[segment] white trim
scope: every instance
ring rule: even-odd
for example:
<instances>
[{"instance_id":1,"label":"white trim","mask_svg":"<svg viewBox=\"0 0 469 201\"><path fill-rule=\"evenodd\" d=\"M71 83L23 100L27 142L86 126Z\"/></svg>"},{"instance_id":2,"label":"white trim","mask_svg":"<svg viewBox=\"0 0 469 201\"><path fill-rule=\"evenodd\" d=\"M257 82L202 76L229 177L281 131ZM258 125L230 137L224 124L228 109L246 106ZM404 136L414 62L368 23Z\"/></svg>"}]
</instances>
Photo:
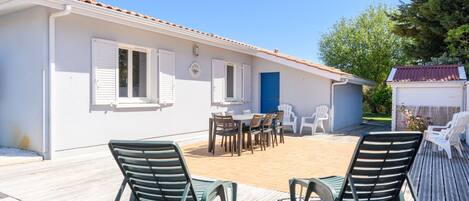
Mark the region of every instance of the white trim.
<instances>
[{"instance_id":1,"label":"white trim","mask_svg":"<svg viewBox=\"0 0 469 201\"><path fill-rule=\"evenodd\" d=\"M313 67L307 65L281 58L262 52L258 52L256 55L257 57L283 65L287 66L313 74L327 78L337 81L341 81L342 76L340 74L329 72L328 71Z\"/></svg>"},{"instance_id":2,"label":"white trim","mask_svg":"<svg viewBox=\"0 0 469 201\"><path fill-rule=\"evenodd\" d=\"M157 108L161 107L161 105L156 103L122 103L117 105L114 107L118 109L123 108Z\"/></svg>"},{"instance_id":3,"label":"white trim","mask_svg":"<svg viewBox=\"0 0 469 201\"><path fill-rule=\"evenodd\" d=\"M422 81L420 82L388 82L387 84L394 87L418 87L460 87L466 83L465 79L461 81L444 81L437 82L439 81L433 82Z\"/></svg>"},{"instance_id":4,"label":"white trim","mask_svg":"<svg viewBox=\"0 0 469 201\"><path fill-rule=\"evenodd\" d=\"M464 80L466 80L467 79L466 74L464 67L465 66L460 66L458 67L459 79Z\"/></svg>"},{"instance_id":5,"label":"white trim","mask_svg":"<svg viewBox=\"0 0 469 201\"><path fill-rule=\"evenodd\" d=\"M392 68L390 73L387 79L387 82L391 82L394 78L395 74L397 70L396 68Z\"/></svg>"}]
</instances>

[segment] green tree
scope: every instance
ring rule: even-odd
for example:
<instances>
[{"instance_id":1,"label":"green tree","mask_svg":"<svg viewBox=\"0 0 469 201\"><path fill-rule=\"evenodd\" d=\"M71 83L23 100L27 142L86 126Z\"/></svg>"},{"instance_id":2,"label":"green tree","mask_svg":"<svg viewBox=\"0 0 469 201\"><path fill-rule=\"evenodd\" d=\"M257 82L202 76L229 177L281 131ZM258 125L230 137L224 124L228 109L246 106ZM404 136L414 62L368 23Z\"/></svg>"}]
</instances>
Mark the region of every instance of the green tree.
<instances>
[{"instance_id":1,"label":"green tree","mask_svg":"<svg viewBox=\"0 0 469 201\"><path fill-rule=\"evenodd\" d=\"M468 25L469 21L469 0L411 0L410 2L401 4L396 12L391 15L392 20L396 22L393 32L399 35L412 39L412 43L410 43L406 46L405 50L408 55L426 62L430 61L434 58L450 56L458 59L459 62L466 63L469 61L468 43L469 31Z\"/></svg>"},{"instance_id":2,"label":"green tree","mask_svg":"<svg viewBox=\"0 0 469 201\"><path fill-rule=\"evenodd\" d=\"M394 22L389 17L388 13L394 12L382 5L377 7L370 7L358 16L351 19L342 19L332 27L330 31L322 36L320 43L320 55L325 64L336 67L346 72L351 73L376 82L376 88L365 93L365 103L371 108L372 112L389 112L391 92L387 87L385 82L391 68L396 65L405 64L409 63L409 57L404 53L403 48L410 41L393 33Z\"/></svg>"},{"instance_id":3,"label":"green tree","mask_svg":"<svg viewBox=\"0 0 469 201\"><path fill-rule=\"evenodd\" d=\"M408 63L409 59L403 51L404 45L409 41L398 36L391 31L394 24L387 15L388 9L382 5L377 7L371 7L355 18L351 19L342 19L327 33L322 36L320 43L320 56L326 65L334 66L347 72L375 81L379 85L384 84L390 69L397 64L404 64Z\"/></svg>"}]
</instances>

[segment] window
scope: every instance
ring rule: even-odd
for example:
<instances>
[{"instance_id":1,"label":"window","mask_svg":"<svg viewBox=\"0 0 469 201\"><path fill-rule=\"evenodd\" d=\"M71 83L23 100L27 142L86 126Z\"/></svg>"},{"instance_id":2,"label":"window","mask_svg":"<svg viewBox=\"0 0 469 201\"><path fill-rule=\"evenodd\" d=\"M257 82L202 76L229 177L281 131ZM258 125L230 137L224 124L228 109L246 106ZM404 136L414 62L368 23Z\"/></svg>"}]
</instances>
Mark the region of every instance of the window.
<instances>
[{"instance_id":1,"label":"window","mask_svg":"<svg viewBox=\"0 0 469 201\"><path fill-rule=\"evenodd\" d=\"M136 100L141 100L147 98L147 93L148 85L147 79L148 65L147 51L145 50L136 49L121 47L118 52L119 56L118 61L118 81L119 91L118 91L120 100L129 101Z\"/></svg>"},{"instance_id":2,"label":"window","mask_svg":"<svg viewBox=\"0 0 469 201\"><path fill-rule=\"evenodd\" d=\"M226 68L226 97L229 98L234 98L235 96L235 88L234 90L235 82L235 75L234 66L230 65L227 65Z\"/></svg>"}]
</instances>

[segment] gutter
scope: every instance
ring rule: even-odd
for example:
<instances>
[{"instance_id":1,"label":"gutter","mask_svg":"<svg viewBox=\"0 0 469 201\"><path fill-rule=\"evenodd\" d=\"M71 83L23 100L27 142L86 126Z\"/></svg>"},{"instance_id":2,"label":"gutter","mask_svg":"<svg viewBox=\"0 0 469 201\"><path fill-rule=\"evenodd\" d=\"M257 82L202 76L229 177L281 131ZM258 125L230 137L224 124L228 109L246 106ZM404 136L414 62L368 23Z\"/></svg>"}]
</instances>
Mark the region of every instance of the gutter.
<instances>
[{"instance_id":1,"label":"gutter","mask_svg":"<svg viewBox=\"0 0 469 201\"><path fill-rule=\"evenodd\" d=\"M330 117L331 115L330 124L330 128L331 134L334 130L334 118L335 120L334 113L334 98L335 86L342 85L344 85L348 83L349 81L349 79L345 79L344 81L340 82L338 82L332 83L331 88L331 106Z\"/></svg>"},{"instance_id":2,"label":"gutter","mask_svg":"<svg viewBox=\"0 0 469 201\"><path fill-rule=\"evenodd\" d=\"M43 133L43 140L45 145L45 138L48 142L48 149L45 155L45 159L53 159L55 147L54 139L55 135L55 73L56 69L55 60L55 26L56 18L58 18L70 14L72 9L71 5L65 5L62 11L52 13L49 17L49 27L48 38L49 46L48 44L49 61L49 65L48 74L49 78L48 83L48 101L48 109L47 114L48 118L48 123L46 123L46 118L43 119L44 126L48 128L48 136L46 132ZM43 96L45 101L47 96L44 92ZM45 104L43 110L45 111Z\"/></svg>"}]
</instances>

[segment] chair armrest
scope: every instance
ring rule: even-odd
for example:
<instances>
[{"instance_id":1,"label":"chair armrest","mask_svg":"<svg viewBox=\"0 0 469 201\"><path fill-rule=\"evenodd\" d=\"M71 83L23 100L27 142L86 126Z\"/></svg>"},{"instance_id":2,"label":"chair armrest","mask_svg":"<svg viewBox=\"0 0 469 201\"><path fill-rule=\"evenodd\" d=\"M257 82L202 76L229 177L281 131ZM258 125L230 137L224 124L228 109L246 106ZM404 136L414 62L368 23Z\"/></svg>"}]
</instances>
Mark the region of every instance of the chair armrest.
<instances>
[{"instance_id":1,"label":"chair armrest","mask_svg":"<svg viewBox=\"0 0 469 201\"><path fill-rule=\"evenodd\" d=\"M435 129L446 129L450 127L448 126L428 126L427 130L429 133L430 134L441 134L441 132L439 131L435 131Z\"/></svg>"}]
</instances>

